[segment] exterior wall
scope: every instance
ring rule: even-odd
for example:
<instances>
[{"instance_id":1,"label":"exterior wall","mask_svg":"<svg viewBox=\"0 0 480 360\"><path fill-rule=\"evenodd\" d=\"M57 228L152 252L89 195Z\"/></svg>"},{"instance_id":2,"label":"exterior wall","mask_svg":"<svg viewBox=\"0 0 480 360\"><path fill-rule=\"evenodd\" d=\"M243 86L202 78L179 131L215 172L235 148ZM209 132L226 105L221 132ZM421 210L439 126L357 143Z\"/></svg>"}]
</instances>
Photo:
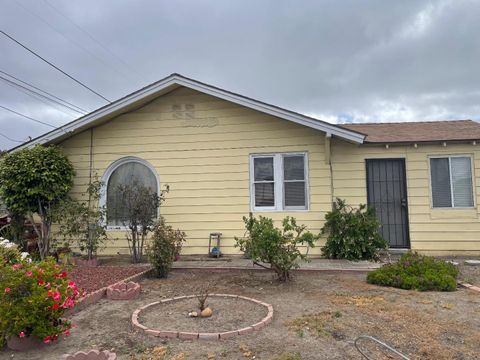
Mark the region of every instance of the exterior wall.
<instances>
[{"instance_id":1,"label":"exterior wall","mask_svg":"<svg viewBox=\"0 0 480 360\"><path fill-rule=\"evenodd\" d=\"M92 161L92 173L102 177L106 169L115 161L126 156L136 156L149 162L156 169L162 188L166 183L171 187L166 201L161 207L160 212L170 224L185 231L188 238L183 250L183 254L207 254L208 238L210 232L223 232L222 252L226 254L237 254L239 249L234 248L234 236L241 236L245 233L242 217L248 215L250 208L249 155L257 153L296 152L308 152L308 161L310 209L306 211L290 212L272 212L264 214L278 220L288 215L296 217L299 222L307 225L311 231L319 232L325 213L331 209L331 182L329 168L325 163L324 133L271 116L185 88L180 88L157 99L137 110L117 117L102 125L76 135L62 143L65 153L73 163L77 173L72 194L79 197L84 193L90 177L90 157ZM129 253L124 231L110 231L106 254ZM184 112L173 111L174 105L188 110ZM189 112L187 105L194 105L194 113ZM318 246L312 253L319 253Z\"/></svg>"},{"instance_id":2,"label":"exterior wall","mask_svg":"<svg viewBox=\"0 0 480 360\"><path fill-rule=\"evenodd\" d=\"M445 147L438 145L426 145L418 144L417 148L411 145L405 146L390 146L387 150L385 146L375 145L354 145L338 140L332 142L332 153L331 157L334 188L334 196L346 199L351 204L367 203L365 159L374 158L405 158L407 183L410 237L411 249L433 255L480 255L480 223L479 219L480 183L480 148L469 143L461 144L449 144ZM436 155L454 155L456 154L467 154L473 156L473 176L475 207L471 209L432 209L431 200L428 157Z\"/></svg>"}]
</instances>

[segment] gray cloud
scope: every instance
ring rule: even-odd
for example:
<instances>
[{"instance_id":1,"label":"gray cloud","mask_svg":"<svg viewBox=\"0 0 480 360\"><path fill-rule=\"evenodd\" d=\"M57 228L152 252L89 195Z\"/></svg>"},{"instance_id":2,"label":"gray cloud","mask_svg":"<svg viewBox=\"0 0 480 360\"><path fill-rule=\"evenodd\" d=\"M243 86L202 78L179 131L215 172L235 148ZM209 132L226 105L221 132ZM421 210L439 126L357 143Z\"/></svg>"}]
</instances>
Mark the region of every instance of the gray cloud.
<instances>
[{"instance_id":1,"label":"gray cloud","mask_svg":"<svg viewBox=\"0 0 480 360\"><path fill-rule=\"evenodd\" d=\"M333 122L346 121L401 121L469 118L480 120L480 72L477 67L480 56L480 2L471 0L399 1L372 0L368 1L313 1L291 2L274 0L268 1L133 1L119 0L108 2L89 0L70 2L55 0L16 0L4 3L0 17L3 29L108 98L113 100L173 72L178 72L205 82ZM30 82L84 108L91 110L104 104L101 100L32 56L4 37L0 37L0 69ZM69 116L0 83L0 104L54 125L59 125L75 118L73 114ZM38 135L50 128L21 118L0 109L0 132L19 140ZM96 41L67 20L48 3L63 13L94 37ZM14 143L0 137L0 148L12 147Z\"/></svg>"}]
</instances>

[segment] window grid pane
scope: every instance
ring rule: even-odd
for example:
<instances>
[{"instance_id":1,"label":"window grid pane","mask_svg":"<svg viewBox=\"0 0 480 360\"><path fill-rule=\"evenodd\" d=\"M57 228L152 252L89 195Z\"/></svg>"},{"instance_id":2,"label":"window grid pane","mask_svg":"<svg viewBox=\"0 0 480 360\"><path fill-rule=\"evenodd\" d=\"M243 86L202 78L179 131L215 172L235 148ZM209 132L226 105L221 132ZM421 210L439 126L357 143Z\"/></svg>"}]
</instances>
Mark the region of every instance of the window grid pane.
<instances>
[{"instance_id":1,"label":"window grid pane","mask_svg":"<svg viewBox=\"0 0 480 360\"><path fill-rule=\"evenodd\" d=\"M274 157L260 157L258 158L254 158L254 182L261 181L274 181Z\"/></svg>"},{"instance_id":2,"label":"window grid pane","mask_svg":"<svg viewBox=\"0 0 480 360\"><path fill-rule=\"evenodd\" d=\"M261 183L255 183L254 187L255 197L255 207L275 207L275 195L274 182L267 183L266 181Z\"/></svg>"},{"instance_id":3,"label":"window grid pane","mask_svg":"<svg viewBox=\"0 0 480 360\"><path fill-rule=\"evenodd\" d=\"M474 202L473 201L472 180L471 161L469 157L452 157L450 161L451 163L451 173L454 203L454 207L472 207Z\"/></svg>"},{"instance_id":4,"label":"window grid pane","mask_svg":"<svg viewBox=\"0 0 480 360\"><path fill-rule=\"evenodd\" d=\"M283 162L284 170L284 180L305 180L305 176L304 163L305 163L303 155L297 155L293 156L284 156Z\"/></svg>"},{"instance_id":5,"label":"window grid pane","mask_svg":"<svg viewBox=\"0 0 480 360\"><path fill-rule=\"evenodd\" d=\"M452 207L451 194L450 174L449 163L449 158L430 158L431 175L432 197L432 203L433 207Z\"/></svg>"},{"instance_id":6,"label":"window grid pane","mask_svg":"<svg viewBox=\"0 0 480 360\"><path fill-rule=\"evenodd\" d=\"M286 207L299 207L306 208L306 187L304 181L288 181L290 182L285 182L284 187L284 194L285 198L284 202Z\"/></svg>"}]
</instances>

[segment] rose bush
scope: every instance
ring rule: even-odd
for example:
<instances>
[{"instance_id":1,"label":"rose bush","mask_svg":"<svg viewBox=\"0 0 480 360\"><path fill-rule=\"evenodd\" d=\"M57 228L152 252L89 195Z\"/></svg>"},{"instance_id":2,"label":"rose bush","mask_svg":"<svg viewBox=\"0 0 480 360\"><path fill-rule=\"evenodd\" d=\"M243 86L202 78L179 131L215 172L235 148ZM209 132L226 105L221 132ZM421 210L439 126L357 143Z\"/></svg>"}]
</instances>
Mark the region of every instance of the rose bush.
<instances>
[{"instance_id":1,"label":"rose bush","mask_svg":"<svg viewBox=\"0 0 480 360\"><path fill-rule=\"evenodd\" d=\"M45 343L55 342L62 334L66 336L70 335L71 322L63 318L64 312L68 309L73 308L80 295L76 285L73 281L69 281L67 272L60 268L53 258L49 258L37 263L31 262L19 253L15 259L0 256L0 346L8 337L26 337L31 336L41 339Z\"/></svg>"}]
</instances>

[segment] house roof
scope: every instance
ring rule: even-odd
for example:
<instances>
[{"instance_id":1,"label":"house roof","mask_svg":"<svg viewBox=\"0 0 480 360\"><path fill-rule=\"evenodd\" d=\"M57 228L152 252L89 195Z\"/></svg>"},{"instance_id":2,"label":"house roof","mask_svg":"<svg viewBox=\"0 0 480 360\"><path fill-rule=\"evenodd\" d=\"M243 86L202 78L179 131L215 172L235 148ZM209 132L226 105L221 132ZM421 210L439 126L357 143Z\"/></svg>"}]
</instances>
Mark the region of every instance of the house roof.
<instances>
[{"instance_id":1,"label":"house roof","mask_svg":"<svg viewBox=\"0 0 480 360\"><path fill-rule=\"evenodd\" d=\"M413 122L391 123L374 123L342 124L340 126L346 129L357 131L366 135L364 143L401 143L447 141L453 141L480 140L480 123L470 120L456 120L452 121Z\"/></svg>"},{"instance_id":2,"label":"house roof","mask_svg":"<svg viewBox=\"0 0 480 360\"><path fill-rule=\"evenodd\" d=\"M185 87L219 98L268 114L312 128L354 143L362 143L365 136L356 131L307 116L238 94L174 73L169 76L136 91L73 121L9 150L13 151L39 144L56 143L86 129L103 123L117 116L142 106L157 97L172 91L179 87Z\"/></svg>"}]
</instances>

